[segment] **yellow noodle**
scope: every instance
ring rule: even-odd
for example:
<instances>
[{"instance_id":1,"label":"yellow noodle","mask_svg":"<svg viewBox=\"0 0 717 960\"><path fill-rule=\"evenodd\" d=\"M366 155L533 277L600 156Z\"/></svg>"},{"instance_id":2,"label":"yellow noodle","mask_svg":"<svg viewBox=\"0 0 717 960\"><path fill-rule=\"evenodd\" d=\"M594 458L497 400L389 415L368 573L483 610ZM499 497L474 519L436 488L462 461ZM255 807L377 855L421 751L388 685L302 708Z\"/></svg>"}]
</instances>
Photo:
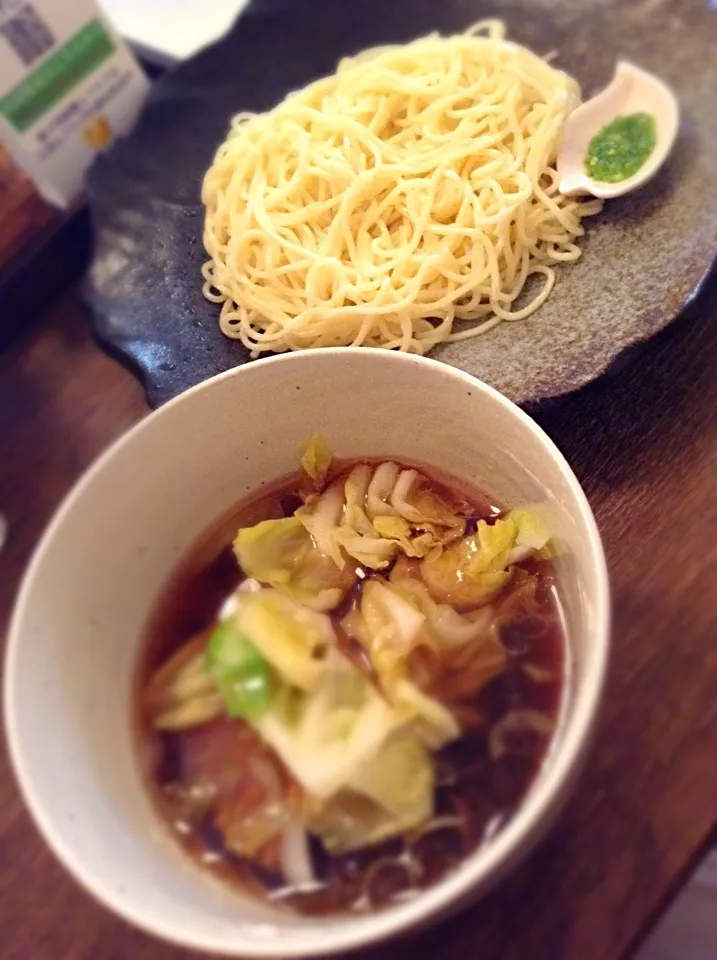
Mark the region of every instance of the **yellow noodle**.
<instances>
[{"instance_id":1,"label":"yellow noodle","mask_svg":"<svg viewBox=\"0 0 717 960\"><path fill-rule=\"evenodd\" d=\"M541 307L555 283L554 264L578 259L581 219L600 210L600 200L580 201L559 195L555 162L563 121L581 100L577 82L528 50L505 39L503 24L493 20L479 23L465 34L446 38L434 35L403 45L377 48L341 61L335 74L307 86L264 114L238 113L203 182L202 199L206 207L204 242L209 258L203 268L205 297L221 305L220 327L227 336L241 339L254 355L319 346L355 344L424 353L442 341L463 340L485 333L504 320L520 320Z\"/></svg>"}]
</instances>

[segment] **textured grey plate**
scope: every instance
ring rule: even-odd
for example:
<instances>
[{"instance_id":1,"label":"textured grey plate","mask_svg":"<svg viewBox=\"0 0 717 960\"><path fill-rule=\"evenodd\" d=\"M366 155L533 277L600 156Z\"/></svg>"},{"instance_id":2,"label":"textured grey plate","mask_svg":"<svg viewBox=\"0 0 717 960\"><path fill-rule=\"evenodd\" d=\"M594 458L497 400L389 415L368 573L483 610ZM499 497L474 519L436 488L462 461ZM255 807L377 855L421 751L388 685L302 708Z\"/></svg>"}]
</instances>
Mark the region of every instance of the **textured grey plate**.
<instances>
[{"instance_id":1,"label":"textured grey plate","mask_svg":"<svg viewBox=\"0 0 717 960\"><path fill-rule=\"evenodd\" d=\"M523 404L565 394L600 376L625 349L647 339L670 322L693 296L712 265L717 243L717 0L508 0L500 4L469 0L365 0L360 4L258 0L226 39L159 81L136 131L93 167L87 187L95 235L95 253L85 290L99 338L137 368L146 385L150 401L156 405L207 377L248 360L246 349L218 332L217 309L201 295L202 212L198 199L202 174L225 133L230 116L241 109L266 109L290 90L332 70L338 57L378 42L404 40L431 30L459 31L483 16L500 15L507 22L510 35L541 53L557 50L559 64L579 79L586 98L610 81L617 58L629 59L658 74L676 90L683 116L676 148L658 177L638 194L610 202L601 216L588 220L579 263L560 267L554 291L546 304L529 320L503 324L476 340L439 347L432 355L474 374Z\"/></svg>"}]
</instances>

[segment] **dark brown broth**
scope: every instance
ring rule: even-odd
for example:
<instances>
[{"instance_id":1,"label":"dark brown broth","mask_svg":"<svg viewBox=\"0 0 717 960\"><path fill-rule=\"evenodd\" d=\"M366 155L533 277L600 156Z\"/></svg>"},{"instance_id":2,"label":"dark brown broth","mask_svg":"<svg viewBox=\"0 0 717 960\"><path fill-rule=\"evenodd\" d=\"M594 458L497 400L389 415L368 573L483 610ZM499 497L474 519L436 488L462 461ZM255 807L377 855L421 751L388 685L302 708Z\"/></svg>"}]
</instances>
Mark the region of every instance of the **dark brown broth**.
<instances>
[{"instance_id":1,"label":"dark brown broth","mask_svg":"<svg viewBox=\"0 0 717 960\"><path fill-rule=\"evenodd\" d=\"M141 766L159 814L193 857L223 878L310 914L381 907L434 883L507 822L537 774L548 746L544 738L517 744L520 751L497 759L491 757L487 742L492 726L511 709L534 709L557 719L564 677L564 643L549 564L521 564L525 570L540 577L541 626L526 618L503 629L501 638L509 654L507 669L484 688L470 704L471 715L480 719L460 740L449 745L436 756L437 781L436 813L461 820L461 831L448 827L427 834L393 839L370 849L332 857L312 838L312 857L320 888L300 894L283 889L281 876L228 851L210 815L186 817L175 799L175 787L182 782L189 734L159 734L150 728L141 696L149 676L174 651L201 630L215 624L221 605L243 578L230 546L238 528L292 513L298 505L299 473L267 486L241 502L211 528L189 552L163 589L146 629L136 683L135 718ZM403 464L416 467L463 506L468 532L473 532L479 519L494 520L500 513L477 489L417 464ZM366 667L366 655L357 643L337 629L340 647L359 666ZM551 679L534 680L525 670L526 664L546 672ZM225 731L229 723L249 736L243 721L212 721ZM346 461L335 465L332 474L342 473L355 463ZM350 595L337 613L341 615L354 599ZM367 888L373 902L366 901Z\"/></svg>"}]
</instances>

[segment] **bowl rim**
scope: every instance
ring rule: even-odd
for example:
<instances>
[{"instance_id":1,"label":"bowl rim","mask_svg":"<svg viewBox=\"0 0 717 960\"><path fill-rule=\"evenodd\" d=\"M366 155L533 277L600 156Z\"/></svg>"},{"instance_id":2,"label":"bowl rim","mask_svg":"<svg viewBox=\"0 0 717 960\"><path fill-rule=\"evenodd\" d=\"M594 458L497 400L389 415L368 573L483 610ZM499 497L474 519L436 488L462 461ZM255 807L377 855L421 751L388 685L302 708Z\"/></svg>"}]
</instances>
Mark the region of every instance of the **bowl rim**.
<instances>
[{"instance_id":1,"label":"bowl rim","mask_svg":"<svg viewBox=\"0 0 717 960\"><path fill-rule=\"evenodd\" d=\"M15 677L21 657L23 623L44 553L95 479L133 439L167 411L248 371L299 363L318 354L344 360L379 352L360 347L333 347L276 355L224 371L189 388L140 420L112 442L79 477L56 510L30 557L12 611L5 654L4 715L10 762L24 803L47 847L81 888L110 912L145 933L175 945L215 955L264 958L314 957L368 946L414 930L466 903L488 890L537 843L560 808L587 752L603 693L610 651L610 593L607 567L602 542L590 504L570 465L551 438L531 417L499 391L470 374L435 359L392 351L379 351L383 359L392 357L392 362L419 365L434 373L452 376L493 399L535 436L563 473L586 529L596 602L596 615L591 625L591 664L559 745L532 791L519 806L515 815L488 845L474 850L453 873L408 902L365 917L351 919L351 924L324 924L323 918L316 919L316 935L291 942L289 934L263 942L245 939L239 924L233 943L211 935L187 936L176 932L170 919L143 914L129 892L119 893L74 853L73 847L55 833L53 814L35 794L32 774L26 766L21 746L20 711L15 696ZM312 925L302 924L308 934Z\"/></svg>"}]
</instances>

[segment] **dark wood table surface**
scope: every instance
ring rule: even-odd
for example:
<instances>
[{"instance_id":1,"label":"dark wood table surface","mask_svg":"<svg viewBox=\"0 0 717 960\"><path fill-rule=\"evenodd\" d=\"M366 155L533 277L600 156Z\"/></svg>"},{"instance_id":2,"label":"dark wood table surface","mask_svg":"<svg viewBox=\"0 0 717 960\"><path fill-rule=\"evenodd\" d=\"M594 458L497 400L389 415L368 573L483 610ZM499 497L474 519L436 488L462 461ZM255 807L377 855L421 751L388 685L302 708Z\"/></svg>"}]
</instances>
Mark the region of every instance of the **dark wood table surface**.
<instances>
[{"instance_id":1,"label":"dark wood table surface","mask_svg":"<svg viewBox=\"0 0 717 960\"><path fill-rule=\"evenodd\" d=\"M717 284L713 283L686 317L630 359L620 371L537 416L564 451L588 493L605 543L614 594L614 650L602 720L587 768L562 818L537 853L496 892L461 916L416 939L368 952L371 960L426 958L508 960L610 960L628 956L677 890L713 836L717 815ZM92 342L78 294L72 290L0 358L0 510L9 520L9 538L0 556L0 635L4 635L13 598L30 553L50 515L76 478L102 449L148 412L140 385ZM0 955L8 960L180 960L188 954L138 934L97 905L68 878L43 845L22 806L3 750L0 760Z\"/></svg>"}]
</instances>

